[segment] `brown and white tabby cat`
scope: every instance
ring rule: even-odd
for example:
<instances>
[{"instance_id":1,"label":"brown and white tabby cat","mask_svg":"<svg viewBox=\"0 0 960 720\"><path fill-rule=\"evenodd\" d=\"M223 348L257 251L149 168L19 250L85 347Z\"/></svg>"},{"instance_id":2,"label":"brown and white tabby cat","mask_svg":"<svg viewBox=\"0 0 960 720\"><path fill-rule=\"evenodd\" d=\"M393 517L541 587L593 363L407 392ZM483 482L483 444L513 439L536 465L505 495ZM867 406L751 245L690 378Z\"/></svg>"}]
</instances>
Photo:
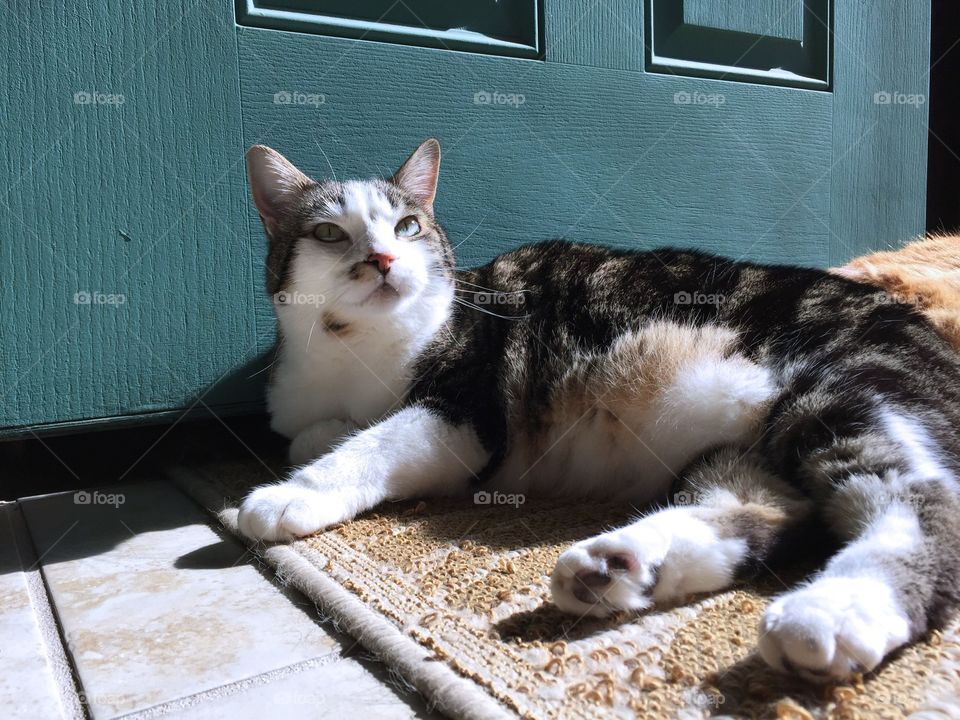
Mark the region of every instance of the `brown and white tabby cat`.
<instances>
[{"instance_id":1,"label":"brown and white tabby cat","mask_svg":"<svg viewBox=\"0 0 960 720\"><path fill-rule=\"evenodd\" d=\"M918 306L944 338L960 351L960 235L939 235L916 240L897 250L877 252L857 258L842 267L830 269L833 273L855 280L872 284L884 289L895 298Z\"/></svg>"},{"instance_id":2,"label":"brown and white tabby cat","mask_svg":"<svg viewBox=\"0 0 960 720\"><path fill-rule=\"evenodd\" d=\"M738 262L695 251L665 250L642 252L557 241L519 247L474 270L455 270L452 249L433 211L440 161L439 144L428 139L391 178L344 182L311 180L269 147L256 146L247 153L252 192L269 240L268 275L281 341L267 400L274 428L291 439L291 457L299 466L285 482L256 488L242 503L238 526L251 538L283 542L349 519L383 501L433 495L465 495L480 487L504 492L621 500L643 506L681 497L692 502L654 510L622 528L579 542L563 554L552 572L552 599L564 611L601 616L729 587L742 573L762 566L800 523L811 523L842 547L815 577L771 602L762 622L758 651L773 667L819 681L874 669L891 651L943 623L960 604L960 446L960 358L912 305L897 302L875 288L814 269Z\"/></svg>"}]
</instances>

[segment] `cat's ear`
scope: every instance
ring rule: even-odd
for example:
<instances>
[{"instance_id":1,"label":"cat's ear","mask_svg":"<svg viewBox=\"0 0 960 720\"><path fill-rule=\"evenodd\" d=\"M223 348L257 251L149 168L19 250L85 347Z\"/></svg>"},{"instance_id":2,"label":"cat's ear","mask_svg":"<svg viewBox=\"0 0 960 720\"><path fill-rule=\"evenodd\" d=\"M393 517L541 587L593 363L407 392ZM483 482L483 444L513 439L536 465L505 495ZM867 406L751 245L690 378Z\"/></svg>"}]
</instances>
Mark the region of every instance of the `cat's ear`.
<instances>
[{"instance_id":1,"label":"cat's ear","mask_svg":"<svg viewBox=\"0 0 960 720\"><path fill-rule=\"evenodd\" d=\"M315 183L300 171L281 154L267 146L255 145L248 150L246 156L248 176L254 202L268 231L272 232L280 219L304 190Z\"/></svg>"},{"instance_id":2,"label":"cat's ear","mask_svg":"<svg viewBox=\"0 0 960 720\"><path fill-rule=\"evenodd\" d=\"M439 142L433 138L429 138L422 143L410 156L397 171L392 178L392 182L402 188L428 209L432 211L432 206L435 198L438 180L441 155Z\"/></svg>"}]
</instances>

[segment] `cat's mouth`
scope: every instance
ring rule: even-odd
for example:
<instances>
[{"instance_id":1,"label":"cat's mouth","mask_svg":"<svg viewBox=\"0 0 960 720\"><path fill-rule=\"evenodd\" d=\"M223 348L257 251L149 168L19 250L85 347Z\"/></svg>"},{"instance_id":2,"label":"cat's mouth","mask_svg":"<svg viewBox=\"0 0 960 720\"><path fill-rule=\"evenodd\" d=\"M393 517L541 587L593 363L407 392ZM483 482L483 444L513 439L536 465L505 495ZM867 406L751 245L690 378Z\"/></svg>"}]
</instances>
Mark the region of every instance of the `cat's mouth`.
<instances>
[{"instance_id":1,"label":"cat's mouth","mask_svg":"<svg viewBox=\"0 0 960 720\"><path fill-rule=\"evenodd\" d=\"M361 305L376 304L387 304L392 303L400 299L401 295L399 290L385 279L362 301Z\"/></svg>"}]
</instances>

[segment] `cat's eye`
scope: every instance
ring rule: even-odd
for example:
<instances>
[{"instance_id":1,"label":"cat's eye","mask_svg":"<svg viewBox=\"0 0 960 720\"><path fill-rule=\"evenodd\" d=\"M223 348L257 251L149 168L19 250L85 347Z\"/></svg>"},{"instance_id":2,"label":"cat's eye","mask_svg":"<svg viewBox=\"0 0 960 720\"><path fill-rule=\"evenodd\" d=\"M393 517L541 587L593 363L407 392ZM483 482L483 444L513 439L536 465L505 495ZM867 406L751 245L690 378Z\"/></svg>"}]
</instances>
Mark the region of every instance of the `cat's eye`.
<instances>
[{"instance_id":1,"label":"cat's eye","mask_svg":"<svg viewBox=\"0 0 960 720\"><path fill-rule=\"evenodd\" d=\"M330 243L342 241L348 238L347 233L340 227L333 223L325 222L317 225L313 233L316 238L321 241Z\"/></svg>"},{"instance_id":2,"label":"cat's eye","mask_svg":"<svg viewBox=\"0 0 960 720\"><path fill-rule=\"evenodd\" d=\"M420 224L415 216L407 216L399 221L395 227L395 231L398 237L412 237L419 234L421 230Z\"/></svg>"}]
</instances>

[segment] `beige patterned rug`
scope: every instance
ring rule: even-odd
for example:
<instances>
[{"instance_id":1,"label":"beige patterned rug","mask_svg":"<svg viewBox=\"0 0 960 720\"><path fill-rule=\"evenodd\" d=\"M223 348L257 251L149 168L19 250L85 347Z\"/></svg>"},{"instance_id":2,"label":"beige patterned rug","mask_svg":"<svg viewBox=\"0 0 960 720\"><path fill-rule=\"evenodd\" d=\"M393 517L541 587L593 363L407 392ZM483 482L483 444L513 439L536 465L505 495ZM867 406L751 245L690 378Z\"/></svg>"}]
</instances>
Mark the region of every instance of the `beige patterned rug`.
<instances>
[{"instance_id":1,"label":"beige patterned rug","mask_svg":"<svg viewBox=\"0 0 960 720\"><path fill-rule=\"evenodd\" d=\"M814 688L773 673L752 653L760 616L770 596L785 588L777 578L707 598L693 598L681 607L600 621L561 614L550 603L547 578L559 554L571 543L628 519L628 509L597 505L564 505L546 502L511 506L477 506L470 502L428 501L386 505L351 522L293 544L261 548L262 557L285 579L316 601L322 609L452 718L596 718L600 717L691 718L719 716L762 718L960 718L960 623L903 652L875 673L848 685ZM236 504L249 487L274 479L266 468L254 462L195 464L174 473L181 486L220 517L225 526L235 532Z\"/></svg>"}]
</instances>

